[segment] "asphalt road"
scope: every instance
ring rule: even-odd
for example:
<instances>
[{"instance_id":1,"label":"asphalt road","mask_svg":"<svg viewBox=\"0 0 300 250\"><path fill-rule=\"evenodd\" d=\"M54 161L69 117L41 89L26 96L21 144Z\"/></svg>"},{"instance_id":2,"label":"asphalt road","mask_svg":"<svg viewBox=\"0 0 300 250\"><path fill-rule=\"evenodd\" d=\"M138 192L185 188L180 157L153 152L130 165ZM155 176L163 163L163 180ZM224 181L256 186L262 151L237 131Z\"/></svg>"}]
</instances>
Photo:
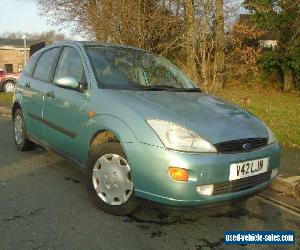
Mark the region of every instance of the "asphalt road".
<instances>
[{"instance_id":1,"label":"asphalt road","mask_svg":"<svg viewBox=\"0 0 300 250\"><path fill-rule=\"evenodd\" d=\"M90 199L87 193L79 171L59 156L39 149L32 152L19 152L14 148L12 133L12 125L9 118L0 117L0 249L253 249L253 246L227 246L223 245L224 237L224 231L231 230L296 230L297 242L295 246L276 247L276 249L300 249L300 217L265 202L255 197L250 199L245 203L191 212L175 212L163 211L148 207L141 207L132 215L124 217L118 217L106 214L96 208ZM274 249L274 246L254 246L259 249Z\"/></svg>"}]
</instances>

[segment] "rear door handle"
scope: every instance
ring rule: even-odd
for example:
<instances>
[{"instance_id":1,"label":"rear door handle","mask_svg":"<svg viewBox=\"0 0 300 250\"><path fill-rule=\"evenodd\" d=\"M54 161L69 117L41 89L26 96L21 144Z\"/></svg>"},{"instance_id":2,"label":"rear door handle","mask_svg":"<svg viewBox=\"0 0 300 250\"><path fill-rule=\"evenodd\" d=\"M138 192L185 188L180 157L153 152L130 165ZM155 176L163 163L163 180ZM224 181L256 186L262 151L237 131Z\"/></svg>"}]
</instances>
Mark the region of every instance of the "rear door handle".
<instances>
[{"instance_id":1,"label":"rear door handle","mask_svg":"<svg viewBox=\"0 0 300 250\"><path fill-rule=\"evenodd\" d=\"M55 98L55 95L53 91L49 91L51 92L47 92L46 95L48 98Z\"/></svg>"},{"instance_id":2,"label":"rear door handle","mask_svg":"<svg viewBox=\"0 0 300 250\"><path fill-rule=\"evenodd\" d=\"M25 84L25 88L30 88L30 82L28 82Z\"/></svg>"}]
</instances>

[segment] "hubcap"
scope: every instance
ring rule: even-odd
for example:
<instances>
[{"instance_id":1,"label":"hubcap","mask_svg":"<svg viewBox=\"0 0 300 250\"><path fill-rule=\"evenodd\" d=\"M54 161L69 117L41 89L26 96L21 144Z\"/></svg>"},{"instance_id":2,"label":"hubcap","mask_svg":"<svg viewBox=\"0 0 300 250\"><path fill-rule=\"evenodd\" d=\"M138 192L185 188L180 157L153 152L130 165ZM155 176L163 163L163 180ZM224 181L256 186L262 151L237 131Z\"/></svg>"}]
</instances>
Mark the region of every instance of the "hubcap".
<instances>
[{"instance_id":1,"label":"hubcap","mask_svg":"<svg viewBox=\"0 0 300 250\"><path fill-rule=\"evenodd\" d=\"M23 139L23 128L22 117L19 115L18 114L15 118L15 123L14 121L15 129L15 139L17 143L17 144L21 144Z\"/></svg>"},{"instance_id":2,"label":"hubcap","mask_svg":"<svg viewBox=\"0 0 300 250\"><path fill-rule=\"evenodd\" d=\"M121 205L125 203L130 197L133 191L133 184L130 173L130 168L126 160L120 156L115 154L106 154L99 158L96 163L93 169L93 173L92 177L93 183L94 188L101 200L110 205Z\"/></svg>"},{"instance_id":3,"label":"hubcap","mask_svg":"<svg viewBox=\"0 0 300 250\"><path fill-rule=\"evenodd\" d=\"M14 82L8 81L10 82L6 82L4 88L5 92L14 92L15 88L15 86Z\"/></svg>"}]
</instances>

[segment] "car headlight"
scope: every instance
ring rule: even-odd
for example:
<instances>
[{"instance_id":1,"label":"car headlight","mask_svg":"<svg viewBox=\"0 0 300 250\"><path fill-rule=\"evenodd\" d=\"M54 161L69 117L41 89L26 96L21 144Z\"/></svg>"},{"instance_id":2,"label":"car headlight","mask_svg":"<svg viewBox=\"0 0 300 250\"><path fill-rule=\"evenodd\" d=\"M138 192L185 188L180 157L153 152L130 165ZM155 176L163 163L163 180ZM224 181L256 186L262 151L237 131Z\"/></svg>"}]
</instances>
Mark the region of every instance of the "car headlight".
<instances>
[{"instance_id":1,"label":"car headlight","mask_svg":"<svg viewBox=\"0 0 300 250\"><path fill-rule=\"evenodd\" d=\"M217 151L213 145L202 138L196 133L185 128L175 124L167 121L157 120L147 120L147 122L150 126L156 133L166 148L180 151L195 152L207 152L216 153Z\"/></svg>"},{"instance_id":2,"label":"car headlight","mask_svg":"<svg viewBox=\"0 0 300 250\"><path fill-rule=\"evenodd\" d=\"M278 141L276 136L272 130L267 126L269 125L264 124L266 129L268 133L268 144L272 144L277 142Z\"/></svg>"}]
</instances>

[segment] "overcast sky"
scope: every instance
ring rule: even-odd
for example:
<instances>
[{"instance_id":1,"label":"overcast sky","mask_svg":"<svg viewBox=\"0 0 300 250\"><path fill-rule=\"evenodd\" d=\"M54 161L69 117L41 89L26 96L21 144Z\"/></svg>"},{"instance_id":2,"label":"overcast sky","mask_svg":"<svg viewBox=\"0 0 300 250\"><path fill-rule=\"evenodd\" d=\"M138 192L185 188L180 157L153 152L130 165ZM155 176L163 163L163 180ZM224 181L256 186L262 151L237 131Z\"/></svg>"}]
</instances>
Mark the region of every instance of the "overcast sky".
<instances>
[{"instance_id":1,"label":"overcast sky","mask_svg":"<svg viewBox=\"0 0 300 250\"><path fill-rule=\"evenodd\" d=\"M0 0L0 34L7 32L26 32L30 33L48 31L52 29L61 33L65 33L66 35L70 35L70 31L64 29L63 32L59 31L59 27L53 26L47 23L47 18L39 16L37 7L36 0Z\"/></svg>"}]
</instances>

